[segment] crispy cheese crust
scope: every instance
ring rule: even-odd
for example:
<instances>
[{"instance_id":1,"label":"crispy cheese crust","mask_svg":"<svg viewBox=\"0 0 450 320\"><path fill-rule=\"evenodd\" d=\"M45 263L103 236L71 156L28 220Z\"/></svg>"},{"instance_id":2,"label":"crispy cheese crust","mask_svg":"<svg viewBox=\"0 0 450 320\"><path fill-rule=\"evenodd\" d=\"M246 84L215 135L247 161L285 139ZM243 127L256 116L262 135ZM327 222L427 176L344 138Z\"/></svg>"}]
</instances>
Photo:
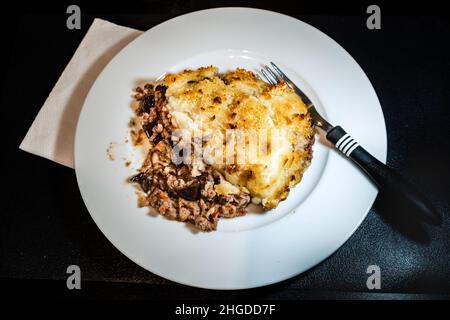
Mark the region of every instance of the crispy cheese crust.
<instances>
[{"instance_id":1,"label":"crispy cheese crust","mask_svg":"<svg viewBox=\"0 0 450 320\"><path fill-rule=\"evenodd\" d=\"M172 120L177 128L201 131L204 135L210 132L212 136L203 146L212 150L208 160L214 168L222 173L230 183L250 192L254 203L260 203L267 209L274 208L288 196L290 188L299 183L312 158L312 147L314 140L314 132L310 116L304 103L286 84L282 83L273 86L258 79L252 72L240 69L222 74L218 74L218 68L212 66L165 75L163 83L167 88L166 94L168 108L173 116ZM242 140L237 140L234 146L230 147L230 129L243 130L247 133ZM250 160L250 140L253 136L248 132L259 132L256 151ZM245 159L237 157L237 145L246 147ZM233 161L222 161L218 159L228 159Z\"/></svg>"}]
</instances>

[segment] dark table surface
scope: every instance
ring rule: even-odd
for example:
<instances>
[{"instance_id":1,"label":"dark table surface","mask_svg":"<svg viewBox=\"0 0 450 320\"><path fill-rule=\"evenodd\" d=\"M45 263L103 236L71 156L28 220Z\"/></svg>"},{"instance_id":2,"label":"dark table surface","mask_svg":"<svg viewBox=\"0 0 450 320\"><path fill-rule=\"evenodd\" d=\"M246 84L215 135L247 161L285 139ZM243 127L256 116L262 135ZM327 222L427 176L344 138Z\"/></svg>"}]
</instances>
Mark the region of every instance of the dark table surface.
<instances>
[{"instance_id":1,"label":"dark table surface","mask_svg":"<svg viewBox=\"0 0 450 320\"><path fill-rule=\"evenodd\" d=\"M450 246L449 189L450 173L449 117L450 35L448 19L437 17L383 17L381 30L369 31L365 24L366 16L304 16L291 14L323 31L344 47L361 66L374 86L383 108L388 134L388 164L421 186L445 218L439 227L423 227L404 217L379 197L363 223L346 243L333 255L312 269L296 277L268 287L243 291L210 291L182 286L161 278L141 268L129 260L110 244L94 223L82 200L73 170L19 150L18 146L41 106L95 17L84 15L81 30L70 31L65 26L66 14L35 14L23 16L17 23L18 28L10 31L14 39L5 73L1 109L3 148L2 165L3 187L0 215L0 277L4 286L11 294L43 296L70 296L136 298L226 298L230 297L291 298L341 298L432 297L436 294L447 296L450 292ZM141 15L95 15L116 23L145 30L179 13L176 8L168 13ZM65 291L66 268L74 263L82 269L82 294ZM366 268L373 263L381 267L382 290L370 291L366 288Z\"/></svg>"}]
</instances>

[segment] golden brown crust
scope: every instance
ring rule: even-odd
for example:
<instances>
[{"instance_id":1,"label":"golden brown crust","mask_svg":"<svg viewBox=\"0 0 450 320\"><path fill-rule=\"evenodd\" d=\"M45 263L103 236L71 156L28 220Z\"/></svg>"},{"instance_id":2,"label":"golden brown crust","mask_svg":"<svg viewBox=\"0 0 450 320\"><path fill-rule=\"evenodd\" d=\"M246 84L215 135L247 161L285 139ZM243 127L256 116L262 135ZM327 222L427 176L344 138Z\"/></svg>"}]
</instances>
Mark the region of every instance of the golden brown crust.
<instances>
[{"instance_id":1,"label":"golden brown crust","mask_svg":"<svg viewBox=\"0 0 450 320\"><path fill-rule=\"evenodd\" d=\"M288 196L290 188L300 182L304 172L309 165L312 157L312 145L314 141L314 133L310 116L305 105L297 95L284 83L273 86L258 79L252 72L239 68L221 75L216 67L211 66L192 70L186 70L177 74L168 74L162 82L168 87L166 94L169 108L178 127L207 132L214 132L214 137L204 144L217 151L216 156L226 157L226 141L230 138L227 130L234 129L259 130L267 130L267 134L262 142L268 147L259 149L257 163L216 163L212 165L223 174L227 180L234 184L249 190L254 200L260 200L264 208L273 208ZM249 143L249 138L245 138L245 146ZM278 138L272 134L279 134Z\"/></svg>"}]
</instances>

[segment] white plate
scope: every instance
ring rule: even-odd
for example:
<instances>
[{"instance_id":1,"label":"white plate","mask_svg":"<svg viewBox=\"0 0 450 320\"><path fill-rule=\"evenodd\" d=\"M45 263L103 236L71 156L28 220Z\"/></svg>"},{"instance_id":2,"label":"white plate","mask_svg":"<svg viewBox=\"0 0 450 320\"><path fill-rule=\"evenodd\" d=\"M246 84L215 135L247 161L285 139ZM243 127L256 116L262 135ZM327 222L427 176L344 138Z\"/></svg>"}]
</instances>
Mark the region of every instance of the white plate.
<instances>
[{"instance_id":1,"label":"white plate","mask_svg":"<svg viewBox=\"0 0 450 320\"><path fill-rule=\"evenodd\" d=\"M313 160L302 181L276 210L262 214L252 213L244 217L219 221L218 231L209 233L196 233L182 223L167 220L160 216L149 215L146 208L137 208L135 189L125 181L133 172L133 166L126 167L122 158L132 159L135 167L140 154L124 141L128 131L128 123L132 113L130 106L132 89L143 80L157 78L165 72L213 64L223 71L240 66L252 70L257 70L261 64L274 60L299 85L303 88L331 123L341 125L376 157L385 162L387 147L385 125L381 108L374 90L364 72L347 52L329 37L307 24L288 16L263 10L243 8L221 8L190 13L165 22L147 31L122 50L105 68L92 87L81 112L76 133L75 154L76 174L84 201L95 222L108 239L125 255L140 266L167 279L193 286L218 289L237 289L261 286L277 282L298 274L319 263L335 251L349 238L365 217L377 194L377 190L361 172L346 159L320 141L315 142ZM116 160L109 160L105 151L112 141Z\"/></svg>"}]
</instances>

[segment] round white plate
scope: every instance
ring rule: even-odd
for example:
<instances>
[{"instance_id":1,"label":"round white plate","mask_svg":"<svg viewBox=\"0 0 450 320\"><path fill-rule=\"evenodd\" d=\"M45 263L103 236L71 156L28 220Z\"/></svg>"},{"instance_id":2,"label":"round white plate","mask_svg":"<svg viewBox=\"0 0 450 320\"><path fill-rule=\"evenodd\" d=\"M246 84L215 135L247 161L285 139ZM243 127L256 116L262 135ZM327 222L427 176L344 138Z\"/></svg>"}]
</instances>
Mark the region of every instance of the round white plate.
<instances>
[{"instance_id":1,"label":"round white plate","mask_svg":"<svg viewBox=\"0 0 450 320\"><path fill-rule=\"evenodd\" d=\"M95 222L108 239L125 255L140 266L167 279L193 286L218 289L236 289L256 287L278 282L298 274L319 263L335 251L349 238L365 217L377 194L376 188L352 163L317 139L314 148L314 158L302 181L276 209L265 213L251 213L244 217L220 221L217 232L205 233L195 232L184 224L150 214L148 208L138 208L134 187L126 182L139 163L140 155L125 139L129 133L128 123L132 115L131 105L133 88L144 80L154 80L164 73L213 64L224 71L237 66L256 71L264 63L274 61L306 92L331 123L341 125L368 150L380 160L385 161L387 147L385 125L381 108L374 90L364 72L347 52L330 38L310 25L285 15L263 10L243 8L220 8L191 13L170 20L150 29L117 54L99 76L87 97L78 122L75 146L75 167L80 190L87 207ZM116 160L110 161L106 151L108 147ZM125 166L126 159L134 162L131 166Z\"/></svg>"}]
</instances>

